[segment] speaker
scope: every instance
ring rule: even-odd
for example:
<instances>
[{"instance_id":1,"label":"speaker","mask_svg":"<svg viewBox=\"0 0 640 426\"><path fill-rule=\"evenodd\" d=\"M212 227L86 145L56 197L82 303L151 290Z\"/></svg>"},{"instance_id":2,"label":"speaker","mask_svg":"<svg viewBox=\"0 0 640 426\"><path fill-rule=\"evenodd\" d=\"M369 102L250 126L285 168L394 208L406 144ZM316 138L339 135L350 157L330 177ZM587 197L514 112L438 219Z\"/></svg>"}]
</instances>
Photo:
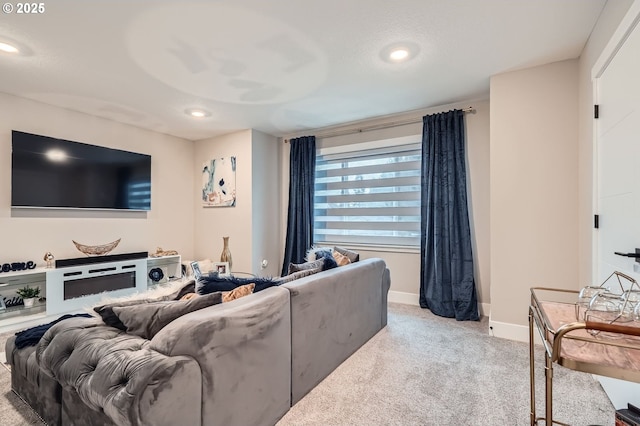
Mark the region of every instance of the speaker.
<instances>
[{"instance_id":1,"label":"speaker","mask_svg":"<svg viewBox=\"0 0 640 426\"><path fill-rule=\"evenodd\" d=\"M148 274L149 282L155 284L164 283L168 281L168 271L167 267L154 267L149 270Z\"/></svg>"}]
</instances>

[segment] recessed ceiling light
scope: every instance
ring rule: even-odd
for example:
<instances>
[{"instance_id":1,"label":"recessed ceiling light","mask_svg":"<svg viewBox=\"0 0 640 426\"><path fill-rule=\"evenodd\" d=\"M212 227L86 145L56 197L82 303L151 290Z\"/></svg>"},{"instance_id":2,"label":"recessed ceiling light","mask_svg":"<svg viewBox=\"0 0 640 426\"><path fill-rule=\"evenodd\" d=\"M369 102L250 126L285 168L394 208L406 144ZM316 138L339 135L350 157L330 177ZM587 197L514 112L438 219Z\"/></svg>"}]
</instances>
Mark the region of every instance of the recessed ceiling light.
<instances>
[{"instance_id":1,"label":"recessed ceiling light","mask_svg":"<svg viewBox=\"0 0 640 426\"><path fill-rule=\"evenodd\" d=\"M211 116L211 112L201 109L194 108L190 108L190 109L185 110L185 113L193 117L200 118Z\"/></svg>"},{"instance_id":2,"label":"recessed ceiling light","mask_svg":"<svg viewBox=\"0 0 640 426\"><path fill-rule=\"evenodd\" d=\"M10 44L2 42L0 42L0 51L7 53L19 53L19 49L16 47Z\"/></svg>"},{"instance_id":3,"label":"recessed ceiling light","mask_svg":"<svg viewBox=\"0 0 640 426\"><path fill-rule=\"evenodd\" d=\"M420 51L420 47L415 43L406 41L408 42L398 42L388 45L380 51L380 56L385 62L398 63L406 62L416 57Z\"/></svg>"},{"instance_id":4,"label":"recessed ceiling light","mask_svg":"<svg viewBox=\"0 0 640 426\"><path fill-rule=\"evenodd\" d=\"M392 50L389 55L389 58L393 61L401 61L407 59L409 56L409 52L407 49L403 48L399 48Z\"/></svg>"}]
</instances>

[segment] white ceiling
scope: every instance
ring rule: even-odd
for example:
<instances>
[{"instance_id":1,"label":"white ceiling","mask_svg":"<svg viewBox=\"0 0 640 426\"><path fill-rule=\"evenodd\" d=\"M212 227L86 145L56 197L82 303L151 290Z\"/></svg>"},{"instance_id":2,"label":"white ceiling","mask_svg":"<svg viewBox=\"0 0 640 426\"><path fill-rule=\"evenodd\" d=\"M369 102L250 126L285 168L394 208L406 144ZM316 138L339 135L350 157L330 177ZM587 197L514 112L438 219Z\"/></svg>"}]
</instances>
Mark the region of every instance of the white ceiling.
<instances>
[{"instance_id":1,"label":"white ceiling","mask_svg":"<svg viewBox=\"0 0 640 426\"><path fill-rule=\"evenodd\" d=\"M0 40L15 43L24 53L19 55L0 54L0 91L193 140L198 140L250 127L277 136L369 118L472 99L488 98L490 75L579 56L606 0L243 0L196 1L164 0L48 0L43 14L3 14L0 18ZM418 49L414 59L401 64L386 62L380 55L386 48L400 42ZM212 116L199 120L184 114L185 108L207 108Z\"/></svg>"}]
</instances>

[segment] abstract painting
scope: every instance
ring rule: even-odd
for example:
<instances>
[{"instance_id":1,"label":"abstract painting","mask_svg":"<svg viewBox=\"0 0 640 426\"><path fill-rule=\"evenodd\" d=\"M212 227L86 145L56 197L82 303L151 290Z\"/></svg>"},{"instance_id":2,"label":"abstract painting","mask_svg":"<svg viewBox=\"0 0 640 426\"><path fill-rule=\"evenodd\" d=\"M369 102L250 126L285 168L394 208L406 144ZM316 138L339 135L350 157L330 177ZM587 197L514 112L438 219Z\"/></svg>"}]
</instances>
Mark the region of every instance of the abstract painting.
<instances>
[{"instance_id":1,"label":"abstract painting","mask_svg":"<svg viewBox=\"0 0 640 426\"><path fill-rule=\"evenodd\" d=\"M205 207L226 207L235 206L236 200L236 156L214 159L203 164L202 173L202 205Z\"/></svg>"}]
</instances>

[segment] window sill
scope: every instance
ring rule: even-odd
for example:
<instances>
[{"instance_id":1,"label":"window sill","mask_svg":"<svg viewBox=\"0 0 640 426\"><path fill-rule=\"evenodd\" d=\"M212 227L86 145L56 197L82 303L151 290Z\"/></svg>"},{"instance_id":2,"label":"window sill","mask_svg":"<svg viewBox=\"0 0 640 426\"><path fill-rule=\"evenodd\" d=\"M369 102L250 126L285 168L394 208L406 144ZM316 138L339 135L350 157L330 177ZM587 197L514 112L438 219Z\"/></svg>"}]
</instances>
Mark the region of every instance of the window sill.
<instances>
[{"instance_id":1,"label":"window sill","mask_svg":"<svg viewBox=\"0 0 640 426\"><path fill-rule=\"evenodd\" d=\"M344 243L324 242L315 242L313 246L331 246L329 247L337 246L356 251L365 252L382 252L401 253L420 254L420 248L418 247L395 246L379 245L348 244Z\"/></svg>"}]
</instances>

